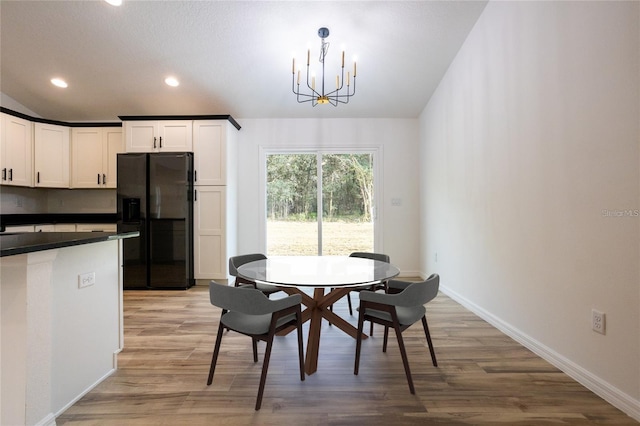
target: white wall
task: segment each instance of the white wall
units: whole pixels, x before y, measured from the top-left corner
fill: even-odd
[[[421,266],[425,271],[438,270],[445,291],[562,368],[615,405],[640,420],[640,218],[640,130],[639,2],[490,2],[486,8],[420,118],[421,208]],[[591,308],[606,312],[606,336],[591,331]]]
[[[324,149],[339,148],[381,148],[382,158],[383,184],[379,206],[379,216],[383,222],[383,242],[382,251],[390,255],[393,263],[401,269],[403,275],[415,274],[419,265],[417,228],[418,224],[418,119],[240,119],[242,128],[238,134],[239,188],[238,253],[265,252],[264,229],[260,222],[264,220],[264,206],[256,206],[263,190],[260,186],[260,148],[320,148]],[[391,198],[401,198],[402,206],[391,206]]]

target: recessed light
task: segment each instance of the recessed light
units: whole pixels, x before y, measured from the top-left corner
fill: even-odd
[[[104,0],[111,5],[115,6],[119,6],[122,5],[122,0]]]
[[[68,86],[68,84],[63,80],[59,78],[54,78],[50,80],[52,84],[58,87],[63,88],[67,88]]]
[[[174,77],[168,77],[165,79],[165,83],[170,86],[172,87],[176,87],[180,84],[178,80]]]

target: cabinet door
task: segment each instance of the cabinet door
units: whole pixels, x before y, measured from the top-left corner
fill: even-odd
[[[153,152],[157,150],[158,142],[158,130],[156,121],[130,121],[128,122],[124,122],[124,127],[126,152]]]
[[[195,188],[194,217],[195,224],[194,229],[194,278],[199,279],[227,279],[226,238],[225,232],[226,224],[225,210],[226,194],[226,187],[220,186],[200,186]]]
[[[1,165],[2,173],[0,182],[4,185],[29,186],[33,186],[32,152],[33,144],[33,123],[29,121],[6,114],[2,114],[2,127],[0,139]]]
[[[46,187],[69,188],[70,157],[69,128],[62,126],[40,123],[35,123],[34,154],[35,187]]]
[[[117,154],[125,151],[122,135],[122,129],[117,127],[112,128],[104,128],[102,136],[103,138],[102,144],[103,152],[102,160],[103,180],[103,186],[107,188],[117,188]]]
[[[102,165],[103,158],[102,139],[102,128],[73,128],[71,132],[72,158],[72,188],[98,188],[102,186],[102,176],[103,172]]]
[[[158,130],[159,134],[157,147],[159,151],[168,152],[188,152],[192,151],[193,144],[192,139],[192,121],[188,120],[178,120],[174,121],[162,121],[158,122]]]
[[[194,128],[193,139],[195,185],[226,185],[226,154],[225,123],[213,120],[195,121],[193,127]]]

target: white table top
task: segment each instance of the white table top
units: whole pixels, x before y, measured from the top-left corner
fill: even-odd
[[[301,287],[346,287],[371,285],[394,277],[399,274],[399,269],[390,263],[361,258],[342,256],[280,256],[252,262],[243,265],[238,268],[238,275],[246,279],[262,283],[282,286]]]

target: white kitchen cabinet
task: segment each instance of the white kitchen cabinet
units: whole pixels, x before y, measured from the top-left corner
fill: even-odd
[[[76,232],[117,232],[117,224],[76,224]]]
[[[5,231],[3,232],[10,233],[19,233],[30,232],[34,232],[34,225],[11,225],[5,227]]]
[[[226,185],[227,181],[226,140],[226,134],[230,125],[229,121],[213,120],[202,120],[200,121],[194,121],[193,128],[194,173],[195,181],[195,185]]]
[[[0,184],[5,185],[24,186],[28,187],[33,186],[33,122],[7,114],[1,113],[0,150],[0,161],[1,177]]]
[[[71,150],[72,154],[71,163],[72,168],[71,177],[71,188],[117,188],[117,154],[125,151],[121,127],[88,127],[86,128],[73,128],[71,132]]]
[[[192,120],[143,121],[124,121],[124,135],[126,148],[126,152],[191,152],[193,148],[193,137]]]
[[[196,279],[215,279],[224,280],[229,279],[228,268],[228,258],[237,254],[236,244],[237,238],[237,159],[236,128],[227,120],[195,120],[193,124],[194,176],[194,275]]]
[[[69,188],[70,182],[70,147],[69,128],[64,126],[41,123],[34,123],[34,161],[35,187]]]
[[[196,186],[194,196],[194,278],[199,279],[227,279],[226,220],[226,186]]]
[[[62,223],[60,224],[39,224],[34,226],[35,233],[36,232],[76,232],[76,224],[70,224]]]

